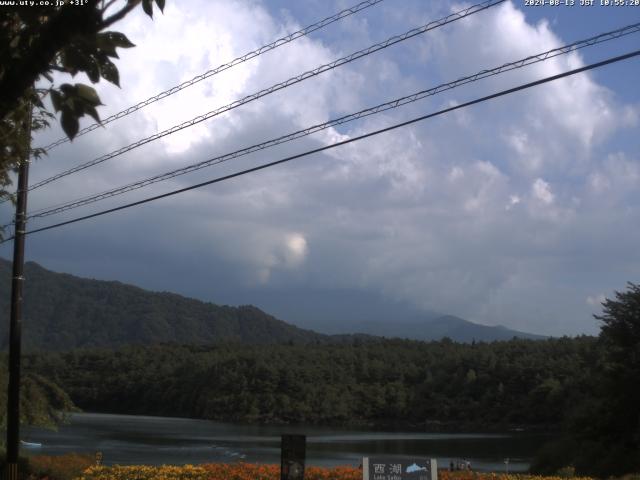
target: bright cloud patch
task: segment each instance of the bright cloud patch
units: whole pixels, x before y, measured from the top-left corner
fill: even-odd
[[[307,242],[303,235],[298,233],[288,234],[285,241],[286,243],[286,248],[285,259],[287,266],[296,267],[300,265],[304,260],[307,254]]]
[[[539,178],[535,180],[532,186],[532,191],[534,198],[538,200],[547,205],[553,204],[554,198],[553,192],[552,194],[550,184]]]

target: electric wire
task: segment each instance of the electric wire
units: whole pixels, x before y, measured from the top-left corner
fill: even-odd
[[[284,45],[342,19],[374,5],[385,0],[367,0],[343,10],[333,15],[276,40],[259,48],[234,59],[227,63],[220,65],[178,85],[166,90],[110,116],[98,123],[92,124],[82,129],[77,133],[75,139],[100,127],[131,114],[153,103],[176,93],[201,81]],[[47,152],[58,146],[70,141],[67,137],[63,137],[42,148]]]
[[[474,14],[504,2],[505,0],[487,0],[431,22],[420,27],[414,28],[402,34],[391,37],[386,40],[299,75],[221,107],[143,139],[92,160],[40,181],[30,186],[28,190],[34,190],[59,179],[101,163],[130,151],[141,146],[197,124],[216,116],[275,92],[351,62],[357,59],[364,57],[398,43]]]
[[[520,85],[444,109],[399,123],[355,137],[307,151],[271,162],[213,179],[200,183],[141,200],[58,223],[25,232],[26,235],[45,231],[86,220],[172,196],[209,185],[228,180],[300,158],[348,144],[384,133],[457,110],[520,91],[583,72],[621,61],[640,55],[640,49],[628,53],[558,74]],[[0,245],[14,238],[11,237],[0,241]]]
[[[406,105],[436,94],[470,83],[547,60],[589,46],[595,45],[631,34],[640,32],[640,22],[563,46],[540,53],[490,69],[486,69],[465,77],[383,103],[319,124],[273,139],[244,148],[200,162],[159,174],[106,191],[30,212],[28,219],[45,217],[90,204],[148,186],[152,184],[225,162],[251,153],[295,140],[329,128]]]

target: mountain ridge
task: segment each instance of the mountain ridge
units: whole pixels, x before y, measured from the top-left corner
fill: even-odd
[[[426,341],[439,340],[446,338],[462,343],[510,340],[515,337],[522,339],[541,340],[549,337],[509,329],[503,326],[488,326],[474,323],[453,315],[440,315],[433,318],[425,318],[420,324],[413,321],[397,321],[393,323],[375,322],[362,322],[349,329],[350,332],[365,333],[369,335],[407,339]],[[332,333],[342,333],[342,330],[332,330]]]
[[[25,267],[25,282],[23,318],[23,342],[26,349],[65,350],[76,348],[115,347],[126,345],[150,345],[160,343],[207,344],[226,342],[257,344],[286,343],[341,343],[358,339],[366,341],[376,336],[408,338],[416,340],[439,340],[444,337],[461,342],[507,340],[516,336],[522,338],[545,338],[500,327],[487,327],[452,316],[428,317],[421,325],[392,322],[363,324],[326,334],[285,322],[252,305],[230,306],[210,303],[169,292],[153,292],[117,281],[108,281],[82,278],[70,274],[53,272],[34,262],[26,262]],[[0,292],[0,310],[8,319],[10,304],[11,262],[0,258]],[[0,340],[8,338],[8,322],[0,322]]]
[[[205,344],[221,342],[239,342],[259,344],[292,342],[297,343],[328,342],[328,336],[302,329],[279,320],[251,305],[235,307],[217,305],[167,292],[152,292],[116,281],[85,279],[68,274],[52,272],[33,262],[26,262],[25,269],[24,307],[23,312],[24,346],[28,349],[62,350],[85,347],[114,347],[130,344],[146,345],[169,342],[189,344]],[[8,318],[10,303],[8,292],[10,287],[11,263],[0,258],[0,288],[5,294],[0,296],[0,311]],[[7,338],[7,321],[0,324],[0,338]]]

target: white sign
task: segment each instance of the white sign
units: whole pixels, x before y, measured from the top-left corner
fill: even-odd
[[[412,458],[367,457],[363,457],[363,480],[437,480],[437,464],[436,459]]]

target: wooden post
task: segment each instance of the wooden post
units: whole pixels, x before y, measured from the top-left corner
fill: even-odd
[[[17,199],[15,218],[14,249],[13,256],[9,348],[9,380],[8,384],[6,445],[7,449],[7,480],[19,480],[18,464],[20,433],[20,374],[22,313],[24,274],[24,258],[26,219],[29,163],[31,128],[31,106],[29,102],[25,129],[26,137],[26,155],[19,167],[18,176]]]
[[[304,480],[306,445],[306,439],[305,435],[281,435],[281,480]]]

